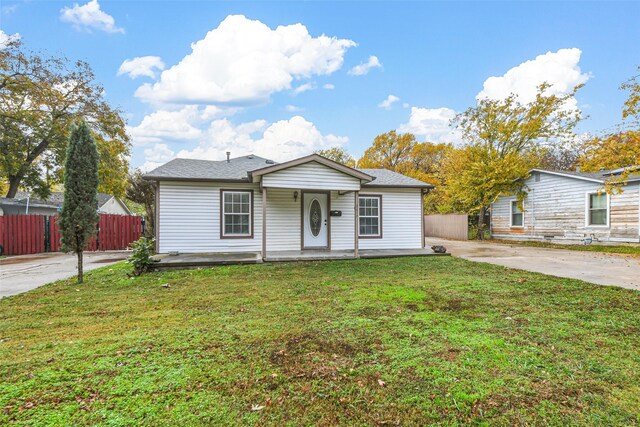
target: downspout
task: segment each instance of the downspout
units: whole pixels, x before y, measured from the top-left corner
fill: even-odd
[[[27,195],[27,199],[26,210],[25,215],[28,215],[29,210],[30,198],[30,194]]]

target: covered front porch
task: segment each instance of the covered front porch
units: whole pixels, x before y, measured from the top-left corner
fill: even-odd
[[[263,259],[260,252],[225,253],[199,253],[159,254],[153,257],[157,260],[154,268],[161,269],[209,267],[219,265],[248,264],[257,264],[265,262],[285,262],[318,261],[338,260],[362,258],[362,259],[406,257],[449,256],[450,254],[435,253],[429,248],[421,249],[372,249],[360,250],[357,257],[353,250],[317,251],[304,250],[272,251]]]

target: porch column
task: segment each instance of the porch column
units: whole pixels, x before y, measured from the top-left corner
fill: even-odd
[[[265,259],[266,257],[266,226],[267,220],[266,222],[267,208],[267,189],[263,187],[262,190],[262,258]]]
[[[359,191],[355,191],[354,194],[354,255],[357,259],[359,256],[358,226],[359,206]]]
[[[420,214],[421,222],[421,248],[425,249],[425,239],[424,218],[424,201],[425,193],[421,188],[420,192],[421,196],[421,210]]]

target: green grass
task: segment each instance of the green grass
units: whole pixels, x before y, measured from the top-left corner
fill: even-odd
[[[640,256],[640,245],[635,245],[631,244],[627,245],[605,245],[591,244],[587,245],[581,244],[559,244],[550,242],[534,241],[517,241],[493,239],[489,242],[505,244],[534,247],[562,249],[581,251],[598,252],[620,254],[625,254],[635,256]]]
[[[89,272],[84,286],[64,280],[0,302],[0,425],[242,425],[464,425],[639,425],[640,421],[640,292],[594,285],[447,257],[434,257],[237,266],[149,274],[141,278],[127,279],[128,266],[123,263]],[[251,412],[252,405],[265,408]]]

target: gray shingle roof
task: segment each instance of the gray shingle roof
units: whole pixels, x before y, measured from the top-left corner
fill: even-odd
[[[160,179],[165,178],[170,179],[203,180],[248,180],[247,172],[269,166],[275,164],[275,162],[253,155],[249,155],[232,159],[228,162],[225,160],[219,161],[188,159],[177,158],[145,174],[145,178],[152,179]]]
[[[387,186],[392,187],[406,187],[427,188],[434,187],[431,185],[410,177],[385,169],[365,169],[358,168],[357,169],[376,178],[372,182],[364,184],[365,187]]]
[[[30,197],[29,202],[30,205],[34,205],[56,207],[58,208],[62,206],[64,199],[64,192],[51,192],[50,196],[46,199],[41,199],[34,197]],[[22,204],[26,205],[27,199],[30,193],[18,191],[13,199],[16,204]],[[98,205],[100,208],[114,196],[104,193],[98,193],[97,195]]]
[[[255,155],[242,156],[244,157],[232,158],[229,162],[225,160],[219,161],[188,159],[177,158],[143,175],[148,179],[166,179],[220,181],[230,180],[235,181],[241,180],[248,182],[248,172],[270,166],[277,163]],[[375,178],[373,182],[364,185],[371,187],[379,186],[429,188],[431,185],[395,172],[384,169],[356,169]]]

